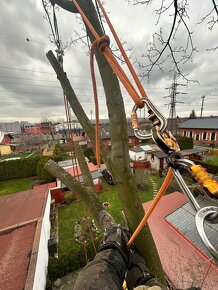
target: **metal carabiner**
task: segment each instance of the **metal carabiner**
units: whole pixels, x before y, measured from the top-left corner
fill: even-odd
[[[148,118],[152,122],[153,126],[157,126],[159,127],[158,130],[161,134],[162,133],[166,130],[167,125],[167,121],[166,119],[159,111],[154,105],[148,98],[142,98],[141,101],[147,106],[149,115]],[[137,116],[137,111],[138,107],[139,106],[135,105],[132,110],[131,118],[132,120],[132,128],[133,126],[135,136],[140,139],[149,139],[152,137],[152,133],[144,134],[140,131],[139,126],[139,122]]]
[[[213,214],[217,214],[218,212],[218,207],[212,206],[209,206],[202,208],[199,210],[197,212],[195,216],[195,221],[197,229],[197,230],[202,241],[208,250],[214,258],[217,263],[218,261],[218,252],[210,242],[205,232],[204,225],[205,220],[211,215]]]
[[[183,178],[178,169],[176,169],[172,168],[173,172],[173,174],[182,191],[186,196],[194,210],[197,212],[201,209],[200,205],[199,204],[188,187]]]

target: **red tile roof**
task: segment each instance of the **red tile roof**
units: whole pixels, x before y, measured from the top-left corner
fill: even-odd
[[[184,289],[193,286],[197,286],[204,290],[218,289],[218,267],[214,264],[186,238],[165,220],[165,217],[186,203],[188,201],[183,194],[177,192],[163,197],[160,201],[157,207],[149,219],[148,223],[150,227],[153,236],[161,259],[164,270],[176,288],[180,288]],[[145,211],[148,208],[151,202],[144,204]]]
[[[53,188],[57,186],[56,182],[52,182],[52,183],[41,184],[33,186],[33,189],[44,188]]]
[[[45,208],[48,196],[48,189],[44,188],[42,188],[35,190],[30,190],[13,194],[6,196],[0,197],[0,276],[0,289],[9,290],[24,289],[31,260],[31,255],[33,252],[37,253],[38,248],[33,250],[34,245],[38,247],[38,243],[40,235],[41,223]]]
[[[72,166],[68,168],[65,168],[65,170],[73,176],[77,176],[81,175],[81,171],[79,166],[72,167]],[[87,163],[90,173],[91,172],[97,171],[98,169],[94,164],[90,162],[91,163]]]
[[[88,137],[86,136],[73,136],[72,138],[74,142],[76,142],[87,141],[88,139]]]
[[[9,290],[24,289],[27,275],[27,271],[29,264],[33,242],[34,241],[35,231],[36,225],[32,224],[15,230],[1,236],[0,237],[0,265],[1,263],[0,272],[0,289]]]
[[[44,213],[45,204],[47,200],[48,192],[48,188],[40,188],[36,190],[30,190],[0,197],[0,229],[12,226],[17,224],[42,217]]]

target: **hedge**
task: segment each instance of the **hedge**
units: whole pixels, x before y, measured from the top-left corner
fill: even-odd
[[[37,157],[28,158],[24,158],[15,160],[11,160],[0,162],[0,181],[31,177],[38,175],[38,177],[46,182],[49,182],[55,180],[55,177],[54,177],[47,172],[44,168],[45,163],[50,159],[52,159],[56,162],[64,160],[62,156],[42,157],[37,156]]]
[[[84,247],[82,244],[77,251],[72,252],[67,255],[63,255],[58,258],[54,257],[50,257],[49,259],[48,268],[48,279],[52,281],[54,281],[58,278],[60,278],[86,265],[86,261]],[[91,260],[95,257],[95,252],[93,246],[91,242],[90,242],[85,246],[88,259]],[[95,242],[96,247],[96,249],[98,245],[101,238],[99,237]]]
[[[49,182],[55,181],[57,179],[52,175],[48,172],[48,171],[44,169],[44,167],[48,160],[52,159],[53,161],[58,162],[63,160],[63,156],[62,156],[54,155],[56,156],[48,157],[41,157],[38,162],[36,170],[37,175],[41,181],[42,179],[43,181],[48,183]]]
[[[39,157],[34,157],[32,158],[25,158],[21,159],[4,161],[5,162],[0,162],[0,179],[1,181],[5,180],[9,180],[23,178],[34,176],[36,176],[36,171],[37,165],[39,161]]]
[[[188,137],[180,136],[176,136],[177,141],[180,147],[180,150],[191,149],[193,148],[193,139]]]
[[[207,169],[207,173],[208,172],[212,174],[217,174],[218,172],[218,165],[215,165],[204,162],[200,160],[191,159],[193,160],[191,161],[193,161],[197,164],[198,164]]]

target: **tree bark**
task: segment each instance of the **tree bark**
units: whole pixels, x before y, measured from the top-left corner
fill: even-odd
[[[44,168],[48,171],[54,176],[62,181],[70,191],[75,192],[80,200],[83,202],[87,210],[88,210],[95,220],[97,222],[98,226],[104,230],[106,228],[111,224],[115,223],[113,219],[110,214],[106,212],[102,204],[99,200],[96,194],[94,189],[84,187],[84,186],[71,175],[60,166],[52,160],[50,160],[46,163]]]
[[[94,148],[95,146],[95,129],[85,113],[72,87],[66,73],[63,70],[63,69],[58,62],[52,51],[49,51],[46,55],[55,72],[57,75],[57,79],[59,80],[63,90],[71,107],[79,122],[82,126],[89,138]],[[104,148],[102,142],[100,142],[101,152],[102,157],[105,163],[109,166],[109,158],[108,154],[109,154],[108,150]]]
[[[92,177],[90,172],[84,155],[82,149],[79,144],[75,143],[74,146],[75,150],[75,154],[79,164],[79,166],[81,170],[83,178],[83,182],[86,188],[91,190],[94,191],[95,191],[95,187],[94,186]]]
[[[132,233],[138,225],[144,215],[144,211],[140,201],[134,177],[129,166],[129,152],[128,143],[127,124],[123,100],[118,80],[104,56],[96,49],[96,57],[105,92],[110,124],[110,133],[112,146],[110,156],[109,154],[105,160],[105,154],[102,155],[104,161],[109,169],[118,188],[119,195],[125,215]],[[148,226],[146,225],[141,232],[135,242],[137,248],[145,259],[149,268],[163,284],[165,280],[157,250]],[[101,28],[95,8],[92,1],[78,0],[79,4],[94,27],[99,35],[102,36],[103,32]],[[75,109],[75,99],[76,97],[68,81],[65,74],[58,69],[59,72],[58,77],[74,112],[78,109],[83,110],[79,104]],[[94,128],[90,129],[90,122],[86,116],[79,118],[78,119],[89,137],[92,135],[94,139]],[[87,33],[92,43],[95,39],[87,27]],[[63,0],[55,0],[56,3],[65,9],[63,6]],[[51,61],[51,51],[46,55]],[[73,102],[70,98],[74,98]],[[72,4],[74,8],[76,7]]]

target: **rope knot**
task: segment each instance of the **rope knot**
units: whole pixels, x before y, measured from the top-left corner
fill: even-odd
[[[100,51],[103,52],[106,47],[109,47],[110,43],[110,39],[109,36],[105,35],[103,35],[98,41],[98,46]]]

